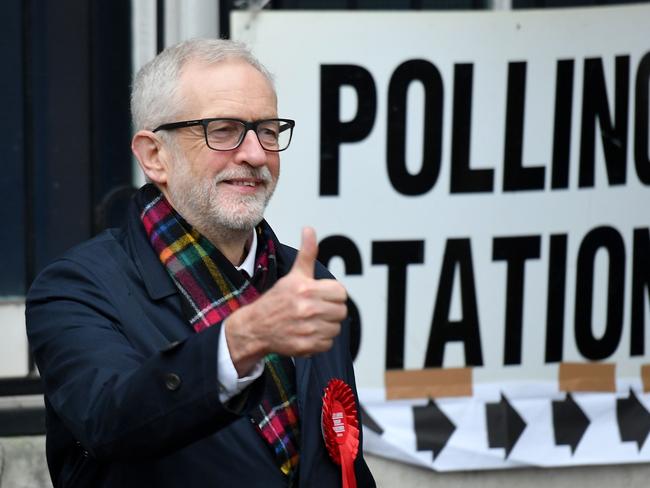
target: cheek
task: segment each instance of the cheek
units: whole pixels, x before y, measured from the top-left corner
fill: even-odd
[[[273,154],[268,160],[267,166],[274,180],[277,180],[279,176],[280,170],[280,164],[279,155],[277,154]]]
[[[229,162],[228,154],[226,153],[219,152],[208,149],[209,152],[203,152],[199,155],[197,157],[194,164],[195,170],[195,174],[205,178],[212,178],[222,171],[228,166]]]

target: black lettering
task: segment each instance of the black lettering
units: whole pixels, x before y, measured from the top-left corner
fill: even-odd
[[[446,245],[439,282],[430,335],[426,354],[424,367],[441,367],[443,363],[444,350],[447,342],[460,341],[464,344],[465,361],[467,366],[482,366],[483,364],[474,276],[471,251],[470,239],[449,239]],[[462,308],[462,320],[452,322],[449,318],[455,271],[458,266],[459,272]]]
[[[621,339],[623,320],[625,258],[624,244],[621,236],[613,227],[598,227],[588,233],[581,244],[578,256],[576,286],[575,329],[576,346],[581,354],[586,358],[592,360],[600,360],[611,356],[616,350]],[[609,259],[607,305],[605,332],[601,338],[596,338],[593,333],[592,322],[594,263],[596,254],[601,248],[607,251]]]
[[[340,257],[343,261],[346,275],[360,275],[362,272],[362,262],[360,254],[357,247],[352,240],[344,236],[338,235],[334,235],[323,239],[319,244],[318,261],[327,267],[332,257]],[[347,306],[350,319],[350,353],[353,360],[357,357],[361,341],[361,333],[362,329],[360,313],[356,304],[350,296],[348,296]]]
[[[372,243],[372,264],[384,264],[388,266],[388,288],[386,354],[386,369],[400,369],[404,367],[405,314],[407,278],[407,267],[411,264],[420,264],[424,262],[424,241],[380,241]]]
[[[650,162],[648,141],[649,127],[649,117],[650,103],[649,98],[650,82],[650,51],[644,55],[639,64],[636,77],[635,100],[635,137],[634,152],[636,172],[640,181],[646,185],[650,185]]]
[[[645,355],[645,304],[650,301],[650,234],[648,228],[634,230],[632,278],[631,326],[631,356]]]
[[[572,116],[574,73],[574,60],[559,60],[557,64],[555,109],[554,116],[553,151],[551,185],[552,189],[567,189],[569,184],[569,168],[571,141]]]
[[[454,68],[454,87],[451,155],[450,193],[487,192],[493,192],[493,169],[471,169],[469,158],[470,154],[471,130],[472,91],[473,79],[473,64],[456,64]]]
[[[526,167],[522,166],[526,83],[526,62],[510,62],[508,70],[508,76],[504,157],[503,191],[544,190],[545,167]]]
[[[580,150],[580,164],[579,187],[593,187],[595,178],[595,139],[596,123],[599,123],[609,185],[621,185],[626,183],[626,170],[629,93],[629,56],[617,56],[615,66],[615,120],[613,124],[610,114],[602,60],[598,58],[586,59],[584,70],[581,137]]]
[[[404,195],[421,195],[432,189],[437,181],[441,164],[443,105],[443,87],[442,78],[437,68],[430,62],[423,60],[411,60],[403,63],[396,69],[390,80],[388,96],[387,149],[387,166],[389,178],[395,190]],[[419,172],[411,175],[406,166],[406,122],[407,92],[411,83],[417,80],[423,84],[425,92],[422,164]]]
[[[551,235],[550,242],[550,252],[548,272],[548,284],[546,330],[546,340],[545,363],[561,362],[563,357],[565,304],[566,288],[567,244],[567,235],[563,234]]]
[[[538,259],[540,255],[540,236],[519,236],[511,237],[493,238],[493,261],[503,260],[507,262],[506,304],[504,350],[504,365],[521,364],[522,333],[525,265],[527,259]]]
[[[332,235],[320,241],[318,249],[318,261],[327,266],[330,260],[334,257],[340,257],[343,261],[346,275],[360,275],[362,272],[362,263],[361,256],[357,247],[353,241],[346,236],[338,235]]]
[[[339,148],[341,143],[360,141],[367,137],[373,127],[376,113],[376,89],[372,76],[365,68],[355,65],[321,65],[320,130],[320,195],[339,195]],[[358,101],[356,114],[352,120],[344,122],[340,120],[340,88],[345,85],[349,85],[355,89]]]

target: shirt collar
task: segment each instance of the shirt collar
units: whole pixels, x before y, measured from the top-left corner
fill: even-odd
[[[238,271],[244,270],[251,278],[254,274],[255,261],[257,246],[257,232],[253,228],[253,235],[252,239],[248,253],[246,257],[240,266],[235,266]]]

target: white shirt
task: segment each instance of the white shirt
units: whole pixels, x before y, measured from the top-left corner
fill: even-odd
[[[223,404],[242,391],[255,380],[260,377],[264,369],[264,361],[260,360],[247,376],[240,378],[234,366],[229,350],[225,333],[225,319],[220,332],[217,361],[218,365],[219,399]],[[254,269],[257,244],[257,233],[253,229],[253,236],[249,251],[241,265],[235,268],[245,271],[250,276],[254,276]]]

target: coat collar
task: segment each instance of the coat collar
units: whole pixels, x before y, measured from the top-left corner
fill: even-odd
[[[139,272],[143,280],[149,296],[154,300],[158,300],[169,296],[178,293],[178,289],[160,261],[152,247],[143,225],[135,198],[133,198],[130,203],[127,219],[126,230],[129,245],[133,257]],[[245,269],[249,275],[253,275],[254,269],[250,270],[245,268],[245,262],[241,268]],[[255,254],[253,251],[252,257],[253,263],[255,258]],[[277,239],[274,234],[272,238]]]
[[[155,252],[150,243],[139,215],[136,203],[132,199],[129,209],[127,218],[126,229],[127,239],[132,255],[149,296],[154,300],[158,300],[178,293],[177,289]]]

